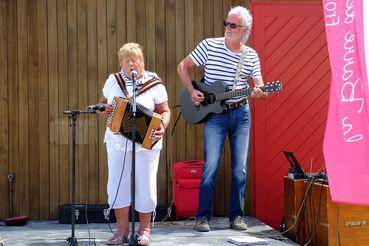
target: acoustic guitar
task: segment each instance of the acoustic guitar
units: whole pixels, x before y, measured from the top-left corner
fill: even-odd
[[[232,91],[229,91],[226,83],[218,81],[210,85],[201,82],[191,81],[195,89],[201,91],[204,95],[204,100],[197,106],[191,101],[191,97],[188,92],[186,88],[183,88],[181,92],[180,99],[181,111],[183,115],[186,122],[193,124],[198,124],[203,122],[214,113],[222,113],[224,110],[224,102],[229,99],[236,97],[245,96],[247,97],[251,95],[252,88],[241,89]],[[264,92],[271,92],[269,93],[280,92],[282,89],[282,85],[280,81],[273,81],[275,82],[268,83],[264,86],[259,88]]]

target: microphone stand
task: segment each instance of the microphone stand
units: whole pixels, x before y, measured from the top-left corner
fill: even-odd
[[[137,111],[136,106],[137,108],[136,99],[136,71],[132,70],[131,69],[131,74],[133,86],[133,90],[131,102],[132,122],[132,131],[131,129],[132,137],[132,159],[131,180],[131,215],[132,231],[131,236],[129,240],[129,245],[138,245],[138,241],[137,240],[138,236],[135,233],[135,176],[136,148],[136,140],[135,142],[136,136],[136,113]]]
[[[96,114],[96,112],[94,111],[82,110],[71,110],[67,111],[62,112],[68,115],[69,119],[71,120],[72,132],[72,197],[71,218],[71,235],[66,241],[68,242],[67,245],[75,246],[78,245],[77,238],[76,240],[75,233],[75,215],[76,217],[75,208],[75,158],[76,136],[76,124],[77,116],[80,114]]]

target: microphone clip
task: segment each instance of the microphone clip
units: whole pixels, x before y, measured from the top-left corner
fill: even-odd
[[[85,109],[87,110],[89,110],[102,111],[100,112],[105,111],[105,105],[101,104],[96,104],[94,105],[90,105]]]

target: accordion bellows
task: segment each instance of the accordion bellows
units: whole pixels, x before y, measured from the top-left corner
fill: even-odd
[[[155,130],[159,128],[162,117],[161,115],[151,111],[142,105],[137,103],[136,112],[136,133],[135,142],[140,144],[144,148],[150,150],[154,146],[157,141],[153,140]],[[132,109],[130,101],[126,99],[118,97],[114,97],[112,104],[112,111],[107,120],[107,127],[114,133],[118,134],[120,133],[124,136],[133,141],[132,130],[134,122],[132,116]]]

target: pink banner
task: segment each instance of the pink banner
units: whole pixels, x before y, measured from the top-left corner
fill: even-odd
[[[331,80],[329,109],[324,140],[324,154],[330,187],[331,196],[333,201],[364,205],[369,205],[369,111],[369,92],[366,61],[365,62],[364,29],[364,17],[368,23],[368,19],[363,11],[363,0],[323,0],[324,15],[330,61],[332,76]]]

